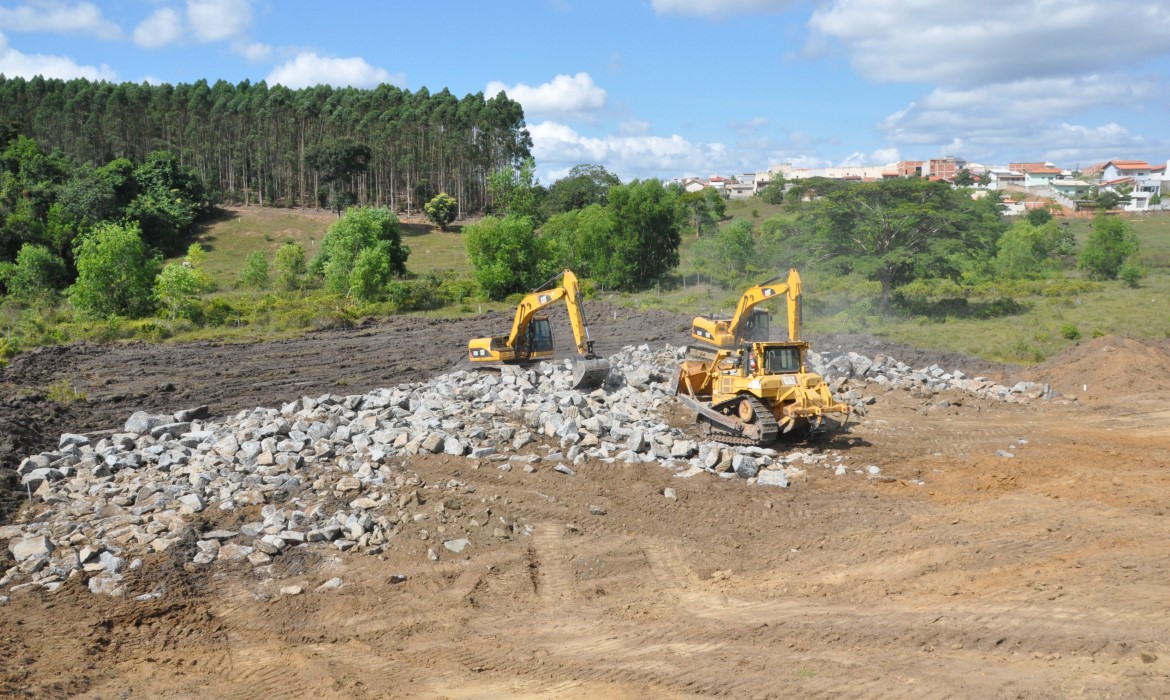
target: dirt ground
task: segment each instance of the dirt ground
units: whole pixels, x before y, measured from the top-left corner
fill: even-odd
[[[807,697],[1170,698],[1170,471],[1170,353],[1165,344],[1102,337],[1027,371],[857,338],[816,338],[817,349],[886,353],[917,367],[937,362],[946,369],[1047,382],[1078,400],[1009,405],[955,393],[931,398],[872,386],[877,401],[852,430],[815,449],[846,456],[850,473],[812,467],[786,490],[704,475],[682,480],[660,466],[586,463],[573,478],[545,468],[532,474],[440,455],[413,458],[410,466],[431,483],[457,477],[473,485],[462,512],[490,517],[494,503],[534,525],[533,533],[428,562],[425,542],[403,537],[378,557],[336,552],[279,557],[275,580],[260,580],[248,568],[198,567],[162,556],[145,564],[123,599],[92,595],[76,580],[55,593],[18,593],[0,607],[0,696],[87,698],[549,698]],[[444,322],[407,318],[258,345],[81,346],[47,349],[18,358],[0,375],[2,466],[9,471],[20,455],[46,448],[61,433],[117,429],[132,412],[209,405],[216,416],[328,392],[350,394],[434,375],[462,364],[466,338],[505,330],[506,314]],[[598,304],[591,320],[602,353],[630,343],[685,343],[687,318]],[[65,380],[87,399],[60,406],[45,398],[45,388]],[[337,591],[315,593],[314,587],[337,576],[345,582]],[[169,592],[159,600],[133,600],[162,583]],[[282,597],[280,586],[302,585],[307,593]],[[235,525],[233,513],[209,525]]]

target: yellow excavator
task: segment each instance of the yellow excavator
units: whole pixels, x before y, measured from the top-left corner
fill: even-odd
[[[780,282],[780,275],[750,287],[741,295],[733,317],[714,317],[696,316],[692,322],[692,337],[704,344],[704,351],[709,346],[716,348],[733,348],[745,342],[768,341],[770,332],[770,316],[765,310],[754,308],[761,303],[783,296],[787,298],[789,339],[796,340],[800,324],[801,279],[796,269],[790,269],[786,282]]]
[[[820,374],[807,371],[805,359],[811,344],[800,340],[800,279],[795,270],[790,270],[788,284],[772,285],[765,283],[754,287],[743,294],[735,318],[723,321],[696,318],[692,329],[709,333],[694,336],[716,347],[704,348],[710,356],[696,357],[690,354],[680,363],[675,393],[682,403],[693,411],[700,434],[728,444],[766,446],[786,434],[803,437],[822,437],[847,422],[850,411],[848,405],[835,400]],[[780,294],[787,294],[789,341],[768,342],[766,337],[747,342],[742,339],[739,323],[759,301]]]
[[[469,360],[473,362],[490,362],[510,364],[530,362],[554,356],[552,326],[547,316],[537,314],[543,309],[563,299],[565,303],[580,358],[573,365],[572,388],[595,388],[603,383],[611,368],[609,362],[595,354],[582,306],[582,295],[577,278],[574,273],[567,269],[561,275],[561,285],[553,287],[549,286],[556,278],[550,280],[520,301],[516,310],[511,330],[508,335],[471,339],[468,344]]]

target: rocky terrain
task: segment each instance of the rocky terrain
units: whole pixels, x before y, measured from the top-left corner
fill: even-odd
[[[219,402],[239,370],[219,357],[219,382],[164,364],[101,365],[88,347],[43,351],[5,369],[4,382],[49,383],[71,376],[87,396],[54,415],[33,391],[8,402],[51,426],[90,407],[89,425],[10,437],[10,445],[37,444],[12,464],[11,516],[0,528],[0,653],[13,662],[0,675],[0,695],[19,697],[209,697],[310,694],[325,697],[761,697],[820,696],[1155,697],[1168,691],[1164,579],[1170,563],[1165,517],[1167,419],[1157,399],[1137,391],[1170,379],[1163,345],[1101,338],[1050,364],[1026,371],[846,338],[819,338],[813,366],[855,410],[849,428],[826,441],[741,449],[701,440],[671,391],[685,318],[611,310],[610,342],[638,329],[655,341],[607,347],[614,370],[601,389],[573,391],[566,360],[493,372],[473,371],[445,352],[416,353],[410,340],[436,326],[408,320],[279,344],[281,353],[333,352],[332,390],[296,392],[298,366],[253,383],[279,385],[272,405]],[[364,358],[383,367],[401,367],[400,380],[344,392]],[[1135,359],[1148,374],[1118,406],[1116,368]],[[381,351],[360,356],[344,346],[364,343]],[[252,348],[273,369],[284,363]],[[10,409],[9,426],[28,420]],[[307,378],[325,364],[304,363]]]

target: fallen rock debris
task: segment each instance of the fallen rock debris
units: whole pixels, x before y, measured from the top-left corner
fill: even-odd
[[[222,423],[210,420],[206,406],[160,416],[137,411],[120,431],[95,441],[84,435],[64,433],[56,450],[25,458],[17,470],[32,502],[16,523],[0,527],[0,537],[15,563],[0,574],[0,589],[58,589],[70,578],[85,575],[90,592],[122,596],[126,572],[140,568],[147,553],[178,552],[196,567],[241,561],[260,569],[296,547],[313,547],[378,554],[397,537],[438,541],[443,552],[465,556],[486,538],[507,539],[529,535],[533,528],[493,503],[460,497],[475,493],[475,485],[457,477],[429,485],[410,466],[412,456],[439,453],[475,461],[497,461],[504,472],[519,464],[530,475],[541,461],[571,478],[589,461],[659,464],[683,478],[704,474],[741,478],[751,485],[786,488],[810,466],[846,475],[845,455],[833,450],[732,447],[703,440],[663,422],[663,406],[672,402],[673,376],[684,348],[627,347],[610,359],[613,370],[604,387],[585,393],[571,389],[571,362],[546,362],[530,368],[506,367],[497,372],[457,371],[423,382],[375,390],[363,395],[303,397],[280,407],[244,410]],[[1046,386],[1022,382],[1010,387],[933,366],[916,370],[891,358],[810,353],[811,370],[821,373],[861,421],[876,398],[862,391],[870,383],[928,394],[955,388],[985,398],[1018,402],[1057,397]],[[232,529],[197,530],[208,510],[230,512],[258,505],[259,518]],[[344,584],[333,578],[314,590],[330,590]],[[427,558],[438,561],[441,548],[428,545]],[[281,595],[300,595],[301,586],[286,586]],[[591,504],[589,513],[604,516],[605,509]],[[665,498],[677,499],[675,489],[664,489]]]

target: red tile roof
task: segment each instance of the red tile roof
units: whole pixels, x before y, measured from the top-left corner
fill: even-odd
[[[1143,160],[1114,160],[1106,163],[1104,167],[1112,165],[1119,171],[1140,170],[1152,170],[1150,164]]]

